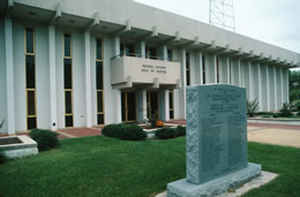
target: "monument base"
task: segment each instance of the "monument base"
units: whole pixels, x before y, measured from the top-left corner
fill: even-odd
[[[252,163],[249,163],[247,168],[242,169],[231,173],[226,175],[210,181],[199,185],[192,184],[186,181],[186,179],[179,180],[168,184],[167,187],[167,197],[212,197],[228,191],[230,189],[235,189],[261,174],[261,165]]]

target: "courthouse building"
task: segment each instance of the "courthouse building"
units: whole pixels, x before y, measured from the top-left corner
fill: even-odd
[[[151,7],[129,0],[0,0],[0,122],[2,118],[6,121],[0,132],[12,134],[36,128],[49,129],[57,129],[71,127],[91,127],[105,124],[135,121],[141,121],[156,114],[161,120],[184,119],[186,112],[186,87],[199,84],[225,83],[247,88],[248,100],[258,99],[261,111],[276,111],[289,100],[288,69],[300,65],[300,54],[209,25],[201,22]]]

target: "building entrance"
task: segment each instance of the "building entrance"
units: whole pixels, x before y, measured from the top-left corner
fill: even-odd
[[[154,118],[159,118],[157,119],[161,118],[159,116],[159,97],[158,92],[152,91],[147,91],[147,116],[149,119]]]
[[[137,114],[136,107],[136,93],[134,92],[122,92],[121,98],[122,106],[122,120],[123,122],[127,122],[136,121]]]

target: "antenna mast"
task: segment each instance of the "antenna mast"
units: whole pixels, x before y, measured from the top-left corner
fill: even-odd
[[[209,17],[209,24],[225,29],[231,31],[235,32],[235,19],[234,4],[234,0],[210,0]]]

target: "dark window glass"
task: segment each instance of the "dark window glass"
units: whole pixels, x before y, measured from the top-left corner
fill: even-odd
[[[170,119],[174,119],[174,111],[170,111]]]
[[[27,28],[26,31],[26,52],[29,53],[34,53],[34,45],[33,36],[34,32],[33,34],[33,29],[29,28]]]
[[[136,55],[135,52],[136,54],[135,47],[134,45],[126,45],[126,55],[129,56],[135,56]]]
[[[102,91],[103,87],[103,66],[102,62],[97,62],[96,65],[96,84],[97,82],[96,87],[97,89],[101,89]]]
[[[157,53],[156,48],[150,47],[148,49],[148,46],[146,52],[147,50],[147,58],[153,59],[157,59]]]
[[[72,89],[72,68],[71,59],[64,59],[64,88],[67,89]]]
[[[73,116],[65,116],[65,123],[66,127],[73,127]]]
[[[173,55],[172,50],[168,49],[168,61],[172,61],[173,59]]]
[[[121,43],[120,46],[120,56],[123,56],[124,54],[124,44]]]
[[[186,66],[189,70],[190,62],[190,54],[188,53],[186,53]]]
[[[216,59],[216,63],[217,67],[216,65],[217,69],[216,73],[217,71],[217,82],[218,84],[220,80],[218,79],[220,78],[219,75],[219,58],[217,55]]]
[[[173,106],[173,92],[170,92],[169,95],[169,106],[172,110]]]
[[[103,124],[104,124],[104,115],[102,114],[98,114],[97,117],[97,121],[98,125]]]
[[[126,119],[126,105],[125,107],[126,103],[126,98],[125,100],[126,96],[126,93],[122,92],[121,94],[121,98],[122,112],[122,121],[125,121]]]
[[[189,69],[186,73],[187,77],[187,84],[189,87],[190,83],[190,72]]]
[[[33,91],[27,91],[27,114],[30,115],[35,115],[35,92]]]
[[[35,88],[35,60],[34,56],[27,55],[26,58],[26,88]]]
[[[128,110],[127,108],[128,114],[128,120],[131,121],[136,120],[136,96],[134,92],[129,92],[131,93],[127,93],[127,104]]]
[[[102,40],[97,40],[96,53],[97,57],[95,58],[99,59],[103,59],[102,54]]]
[[[64,46],[65,56],[67,57],[71,57],[71,36],[67,34],[64,36]]]
[[[205,62],[205,57],[206,56],[202,55],[202,70],[203,84],[207,83],[206,82],[206,75]]]
[[[27,120],[27,124],[28,130],[36,129],[37,127],[36,118],[28,118]]]
[[[67,114],[71,114],[72,112],[72,92],[70,91],[66,91],[65,94],[65,113]]]
[[[97,112],[103,112],[103,93],[101,92],[97,92],[97,104],[98,108],[97,106]]]

